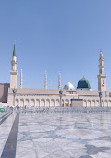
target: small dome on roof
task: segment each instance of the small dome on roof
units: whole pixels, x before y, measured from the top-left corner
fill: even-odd
[[[72,84],[69,82],[67,82],[64,87],[65,90],[74,90],[74,88],[73,84]]]
[[[78,83],[77,89],[91,89],[91,87],[89,81],[83,77]]]

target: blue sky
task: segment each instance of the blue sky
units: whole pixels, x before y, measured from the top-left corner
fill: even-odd
[[[111,8],[111,1],[109,0],[44,0],[20,0],[18,1],[12,0],[8,1],[4,0],[0,2],[0,67],[0,71],[1,75],[0,78],[0,82],[10,82],[10,76],[9,71],[11,67],[10,63],[11,61],[13,50],[14,40],[16,40],[16,50],[18,62],[18,72],[20,73],[21,66],[23,70],[23,88],[43,88],[44,84],[44,75],[45,69],[47,72],[48,88],[57,88],[58,84],[58,73],[61,72],[62,86],[69,81],[73,84],[76,89],[78,80],[85,76],[90,82],[92,89],[97,89],[97,82],[99,52],[102,50],[104,55],[105,63],[105,72],[107,76],[107,90],[111,90]],[[19,82],[20,75],[18,75],[18,86]]]

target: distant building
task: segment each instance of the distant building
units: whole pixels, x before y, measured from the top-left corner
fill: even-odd
[[[8,83],[0,83],[0,102],[5,103],[7,103],[8,89],[10,86],[10,84]]]
[[[61,84],[61,76],[59,72],[58,81],[58,89],[48,89],[47,84],[47,75],[45,71],[44,84],[44,89],[29,89],[23,88],[22,83],[22,71],[21,69],[20,80],[20,86],[21,87],[17,88],[17,77],[18,73],[17,68],[16,46],[14,43],[14,48],[13,55],[11,63],[10,78],[10,84],[0,84],[0,101],[5,102],[7,102],[9,106],[22,106],[26,105],[33,106],[74,106],[78,105],[81,106],[100,106],[100,104],[103,106],[111,106],[111,92],[106,91],[106,76],[104,73],[104,61],[103,54],[104,53],[100,52],[99,66],[98,83],[98,90],[96,91],[91,90],[91,86],[88,80],[83,77],[78,83],[77,88],[78,89],[74,89],[74,87],[70,82],[66,83],[66,84],[62,90],[63,92],[62,96],[60,98]]]

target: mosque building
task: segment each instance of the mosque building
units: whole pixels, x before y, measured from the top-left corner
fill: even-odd
[[[61,87],[61,75],[59,72],[58,79],[58,88],[56,89],[48,89],[47,86],[47,75],[45,71],[44,84],[44,89],[27,89],[22,87],[22,70],[21,68],[20,81],[20,86],[18,89],[17,84],[17,78],[18,74],[17,67],[16,45],[14,43],[14,48],[13,55],[11,63],[10,78],[10,83],[8,84],[0,84],[0,102],[6,102],[10,106],[26,106],[24,105],[33,106],[82,106],[88,107],[93,106],[101,106],[99,105],[106,106],[111,106],[111,92],[107,91],[106,90],[106,76],[104,72],[104,61],[103,54],[104,53],[100,52],[99,65],[98,84],[98,90],[96,91],[92,90],[91,87],[90,82],[85,78],[80,79],[77,86],[76,90],[73,85],[69,82],[66,83],[63,89]]]

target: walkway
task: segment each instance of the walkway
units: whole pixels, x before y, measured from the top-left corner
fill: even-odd
[[[65,114],[57,113],[22,113],[18,114],[14,113],[9,116],[0,126],[0,154],[1,158],[110,158],[111,152],[111,113],[63,113]]]

